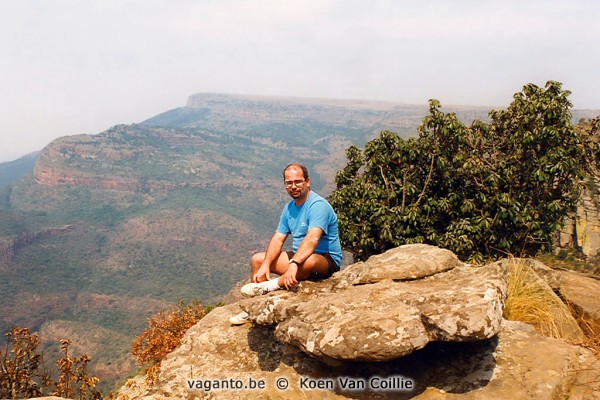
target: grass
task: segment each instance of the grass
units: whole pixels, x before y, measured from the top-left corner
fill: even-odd
[[[508,295],[503,315],[506,319],[524,322],[533,325],[539,333],[545,336],[562,339],[572,339],[570,332],[578,331],[579,327],[566,304],[555,294],[545,281],[540,278],[525,261],[518,261],[511,258],[509,265]]]

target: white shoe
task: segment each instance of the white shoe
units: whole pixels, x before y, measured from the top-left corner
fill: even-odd
[[[229,321],[232,325],[242,325],[246,323],[250,322],[248,313],[244,311],[243,311],[238,314],[230,318]]]
[[[269,292],[269,290],[263,286],[264,281],[263,283],[249,283],[243,286],[240,290],[241,294],[246,297],[253,297],[261,295],[263,295]]]

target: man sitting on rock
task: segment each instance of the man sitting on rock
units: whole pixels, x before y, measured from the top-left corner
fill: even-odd
[[[323,279],[329,277],[341,267],[342,253],[338,231],[338,218],[330,204],[322,197],[310,189],[310,180],[307,168],[300,164],[290,164],[284,169],[283,176],[286,189],[292,199],[283,209],[277,230],[271,239],[266,252],[256,253],[252,258],[252,282],[243,286],[240,292],[248,298],[285,288],[290,289],[301,281],[311,278]],[[248,314],[243,312],[229,319],[232,324],[242,324],[248,321]],[[282,251],[284,243],[290,233],[293,238],[292,251]],[[279,274],[278,278],[270,279],[270,273]]]

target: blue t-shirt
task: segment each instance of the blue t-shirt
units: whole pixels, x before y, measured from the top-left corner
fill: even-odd
[[[339,239],[338,224],[338,218],[330,204],[322,197],[316,193],[311,191],[306,201],[300,206],[296,206],[295,201],[291,201],[284,207],[277,230],[277,232],[287,235],[291,233],[293,237],[292,250],[296,252],[307,233],[310,228],[317,227],[322,229],[323,233],[315,250],[315,253],[320,254],[329,253],[338,266],[341,266],[342,258],[342,251]]]

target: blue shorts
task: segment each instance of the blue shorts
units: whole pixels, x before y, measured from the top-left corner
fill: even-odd
[[[308,279],[315,280],[319,280],[326,279],[332,276],[336,272],[340,270],[340,268],[333,259],[329,253],[316,253],[326,258],[328,262],[328,269],[325,275],[316,273]],[[295,253],[292,251],[287,251],[288,259],[292,259]]]

